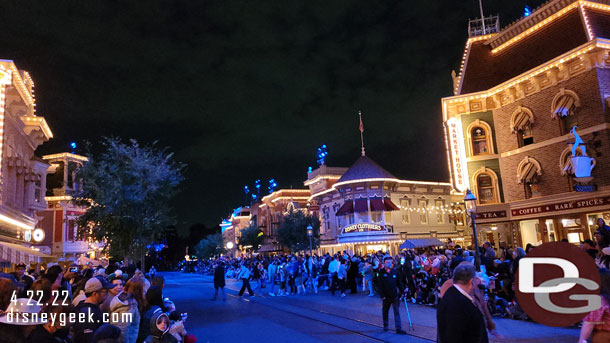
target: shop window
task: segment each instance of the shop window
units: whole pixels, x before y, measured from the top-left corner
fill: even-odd
[[[382,212],[371,212],[371,218],[372,222],[376,223],[380,223],[382,220]]]
[[[482,155],[489,154],[488,134],[484,128],[480,127],[476,127],[471,130],[473,150],[473,155]]]
[[[510,127],[512,132],[517,135],[518,147],[526,146],[534,143],[534,140],[532,132],[532,125],[534,122],[534,117],[532,111],[527,108],[519,106],[511,116]]]
[[[563,135],[569,133],[573,126],[578,126],[578,121],[575,112],[576,108],[580,106],[580,101],[578,95],[574,92],[569,90],[561,89],[559,93],[553,98],[551,109],[552,118],[559,119],[560,133]]]
[[[494,153],[493,149],[493,145],[491,135],[492,133],[491,126],[485,122],[477,119],[467,127],[467,132],[471,156],[488,155]]]
[[[410,224],[411,220],[410,219],[410,199],[406,198],[402,198],[401,200],[400,198],[400,206],[402,219],[402,223],[405,224]]]
[[[572,167],[570,163],[570,159],[572,156],[572,146],[570,145],[565,149],[560,156],[559,164],[560,170],[560,174],[566,176],[568,181],[569,191],[573,190],[574,183]],[[579,146],[576,150],[576,156],[582,156],[582,151]]]
[[[419,201],[418,199],[419,213],[419,219],[421,224],[428,224],[428,215],[427,204],[427,200],[421,199]]]
[[[391,212],[387,211],[389,212],[385,212],[385,224],[388,225],[392,224]]]
[[[444,222],[444,211],[443,213],[444,207],[444,200],[440,199],[436,199],[438,200],[435,200],[435,204],[437,220],[437,224],[443,224]]]
[[[351,225],[355,223],[355,219],[354,214],[351,214],[347,216],[347,219],[348,225]]]
[[[474,183],[476,186],[476,195],[478,203],[482,205],[487,204],[499,203],[499,195],[498,180],[497,176],[493,170],[483,167],[476,172],[474,176]]]

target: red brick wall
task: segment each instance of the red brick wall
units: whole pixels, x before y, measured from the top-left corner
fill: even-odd
[[[497,147],[500,153],[518,148],[517,136],[510,131],[510,118],[518,106],[528,107],[533,113],[535,122],[532,127],[532,131],[535,143],[560,136],[560,128],[558,120],[551,117],[551,108],[552,100],[561,88],[574,91],[579,96],[581,104],[575,111],[580,129],[592,126],[605,122],[603,103],[601,98],[596,68],[550,87],[516,102],[494,110],[494,121],[496,128]],[[608,81],[610,87],[610,80]]]
[[[580,98],[581,106],[576,109],[579,128],[582,129],[600,124],[608,121],[604,111],[604,105],[601,93],[600,87],[610,90],[610,73],[605,70],[600,70],[599,79],[597,70],[593,69],[570,79],[531,95],[521,100],[493,111],[496,131],[497,146],[500,154],[518,148],[517,137],[510,130],[510,119],[512,114],[518,106],[524,106],[532,110],[535,120],[532,128],[534,140],[534,144],[560,136],[560,129],[558,119],[551,119],[551,106],[553,98],[563,88],[576,92]],[[517,183],[517,166],[527,156],[536,159],[541,165],[543,173],[539,180],[540,190],[543,196],[561,193],[570,191],[567,177],[561,175],[559,160],[562,152],[573,139],[542,147],[500,159],[500,167],[503,180],[503,186],[505,201],[510,202],[524,199],[524,191],[523,186]],[[581,136],[587,145],[588,155],[596,159],[597,167],[593,170],[594,182],[599,186],[605,186],[610,185],[610,172],[606,171],[606,166],[610,165],[610,132],[606,131]]]

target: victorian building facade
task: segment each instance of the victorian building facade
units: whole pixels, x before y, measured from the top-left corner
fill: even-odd
[[[86,209],[73,203],[73,196],[79,192],[80,187],[76,177],[77,172],[88,159],[84,156],[77,155],[72,153],[61,153],[43,156],[43,160],[50,164],[47,177],[46,201],[47,205],[46,209],[38,212],[39,221],[37,226],[44,231],[44,240],[39,243],[39,247],[45,247],[58,261],[67,263],[83,261],[91,261],[101,257],[102,244],[85,238],[78,239],[77,234],[77,221],[79,216],[85,213]]]
[[[610,29],[610,1],[554,0],[547,3],[527,17],[522,18],[505,28],[489,34],[472,33],[466,44],[460,71],[454,78],[454,95],[441,100],[452,186],[459,193],[471,189],[477,198],[477,225],[480,230],[480,240],[505,241],[514,247],[565,239],[575,243],[591,237],[597,218],[610,219],[610,173],[606,168],[610,163]],[[575,135],[570,132],[574,126],[585,144],[574,151],[576,156],[588,156],[589,170],[593,167],[590,179],[576,178],[571,164]]]
[[[26,71],[18,70],[12,60],[0,60],[0,269],[9,269],[13,263],[39,263],[42,259],[51,257],[36,248],[32,248],[32,243],[42,241],[44,233],[36,229],[37,211],[46,209],[45,192],[48,163],[34,155],[36,148],[54,136],[44,118],[35,114],[34,82]]]
[[[452,187],[449,183],[400,180],[363,154],[350,168],[334,168],[323,165],[309,173],[305,185],[310,188],[309,209],[311,213],[317,213],[320,218],[321,252],[332,252],[347,250],[353,253],[364,254],[369,252],[384,251],[396,253],[405,241],[415,239],[425,239],[426,245],[444,245],[448,238],[463,242],[464,236],[463,225],[458,228],[451,198]]]

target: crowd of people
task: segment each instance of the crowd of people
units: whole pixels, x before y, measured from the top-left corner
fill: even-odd
[[[384,299],[383,308],[384,327],[388,326],[387,317],[389,306],[396,306],[396,298],[430,306],[438,306],[444,293],[454,281],[454,270],[463,263],[474,265],[475,254],[473,250],[449,242],[445,248],[429,247],[405,250],[393,256],[381,251],[364,255],[352,254],[345,250],[332,255],[328,253],[322,255],[294,254],[243,256],[236,258],[223,257],[199,261],[198,270],[214,275],[215,294],[212,300],[216,300],[220,290],[225,301],[225,278],[241,279],[242,285],[238,296],[243,296],[246,290],[250,296],[266,294],[270,296],[299,296],[326,290],[343,297],[365,291],[370,297],[378,295],[383,298],[387,291],[384,287],[385,277],[391,275],[398,280],[398,294],[390,300]],[[491,334],[499,337],[495,330],[494,317],[504,317],[523,320],[530,319],[519,305],[515,295],[515,277],[520,260],[535,246],[529,244],[525,247],[511,247],[505,242],[500,242],[497,249],[489,242],[485,242],[479,249],[481,267],[474,280],[476,295],[480,300],[479,309],[483,315],[485,327]],[[599,228],[595,233],[595,240],[582,241],[581,248],[587,252],[601,270],[608,269],[610,261],[610,229],[601,218]],[[397,320],[397,331],[402,331]]]
[[[169,343],[176,342],[193,343],[197,339],[192,335],[188,334],[185,328],[186,314],[178,313],[173,302],[167,298],[163,298],[164,278],[155,274],[154,270],[148,276],[134,266],[120,266],[116,264],[107,267],[71,266],[65,268],[56,264],[39,273],[32,269],[26,272],[26,265],[20,264],[13,273],[0,273],[0,343],[59,343],[63,342],[84,343],[114,343],[118,342],[133,343]]]

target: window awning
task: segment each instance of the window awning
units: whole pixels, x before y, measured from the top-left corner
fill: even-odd
[[[353,200],[346,200],[344,204],[339,209],[336,214],[336,216],[339,216],[351,214],[355,211],[354,210]]]
[[[5,242],[0,241],[0,261],[15,263],[36,263],[40,262],[40,258],[46,258],[53,259],[54,257],[21,245]]]
[[[534,118],[528,113],[524,111],[521,111],[517,113],[511,119],[511,124],[510,122],[512,132],[517,132],[523,130],[534,122]]]
[[[391,198],[385,198],[383,199],[385,207],[385,211],[396,211],[400,210],[399,207],[394,204],[390,199]]]
[[[445,244],[437,238],[422,238],[420,239],[409,239],[405,241],[405,242],[401,244],[400,249],[411,249],[430,246],[441,246]]]
[[[537,171],[535,166],[531,163],[527,163],[520,172],[518,176],[518,180],[519,179],[521,183],[534,183],[537,181],[536,178]]]
[[[378,197],[372,197],[374,198],[370,198],[370,204],[371,210],[372,212],[376,212],[385,211],[385,206],[382,198]]]
[[[368,209],[368,207],[367,198],[361,199],[363,198],[359,199],[356,199],[355,201],[354,212],[361,213],[370,211]]]
[[[575,103],[575,98],[570,95],[567,94],[560,97],[554,110],[553,113],[556,116],[565,117],[569,115],[573,114],[573,110]]]

